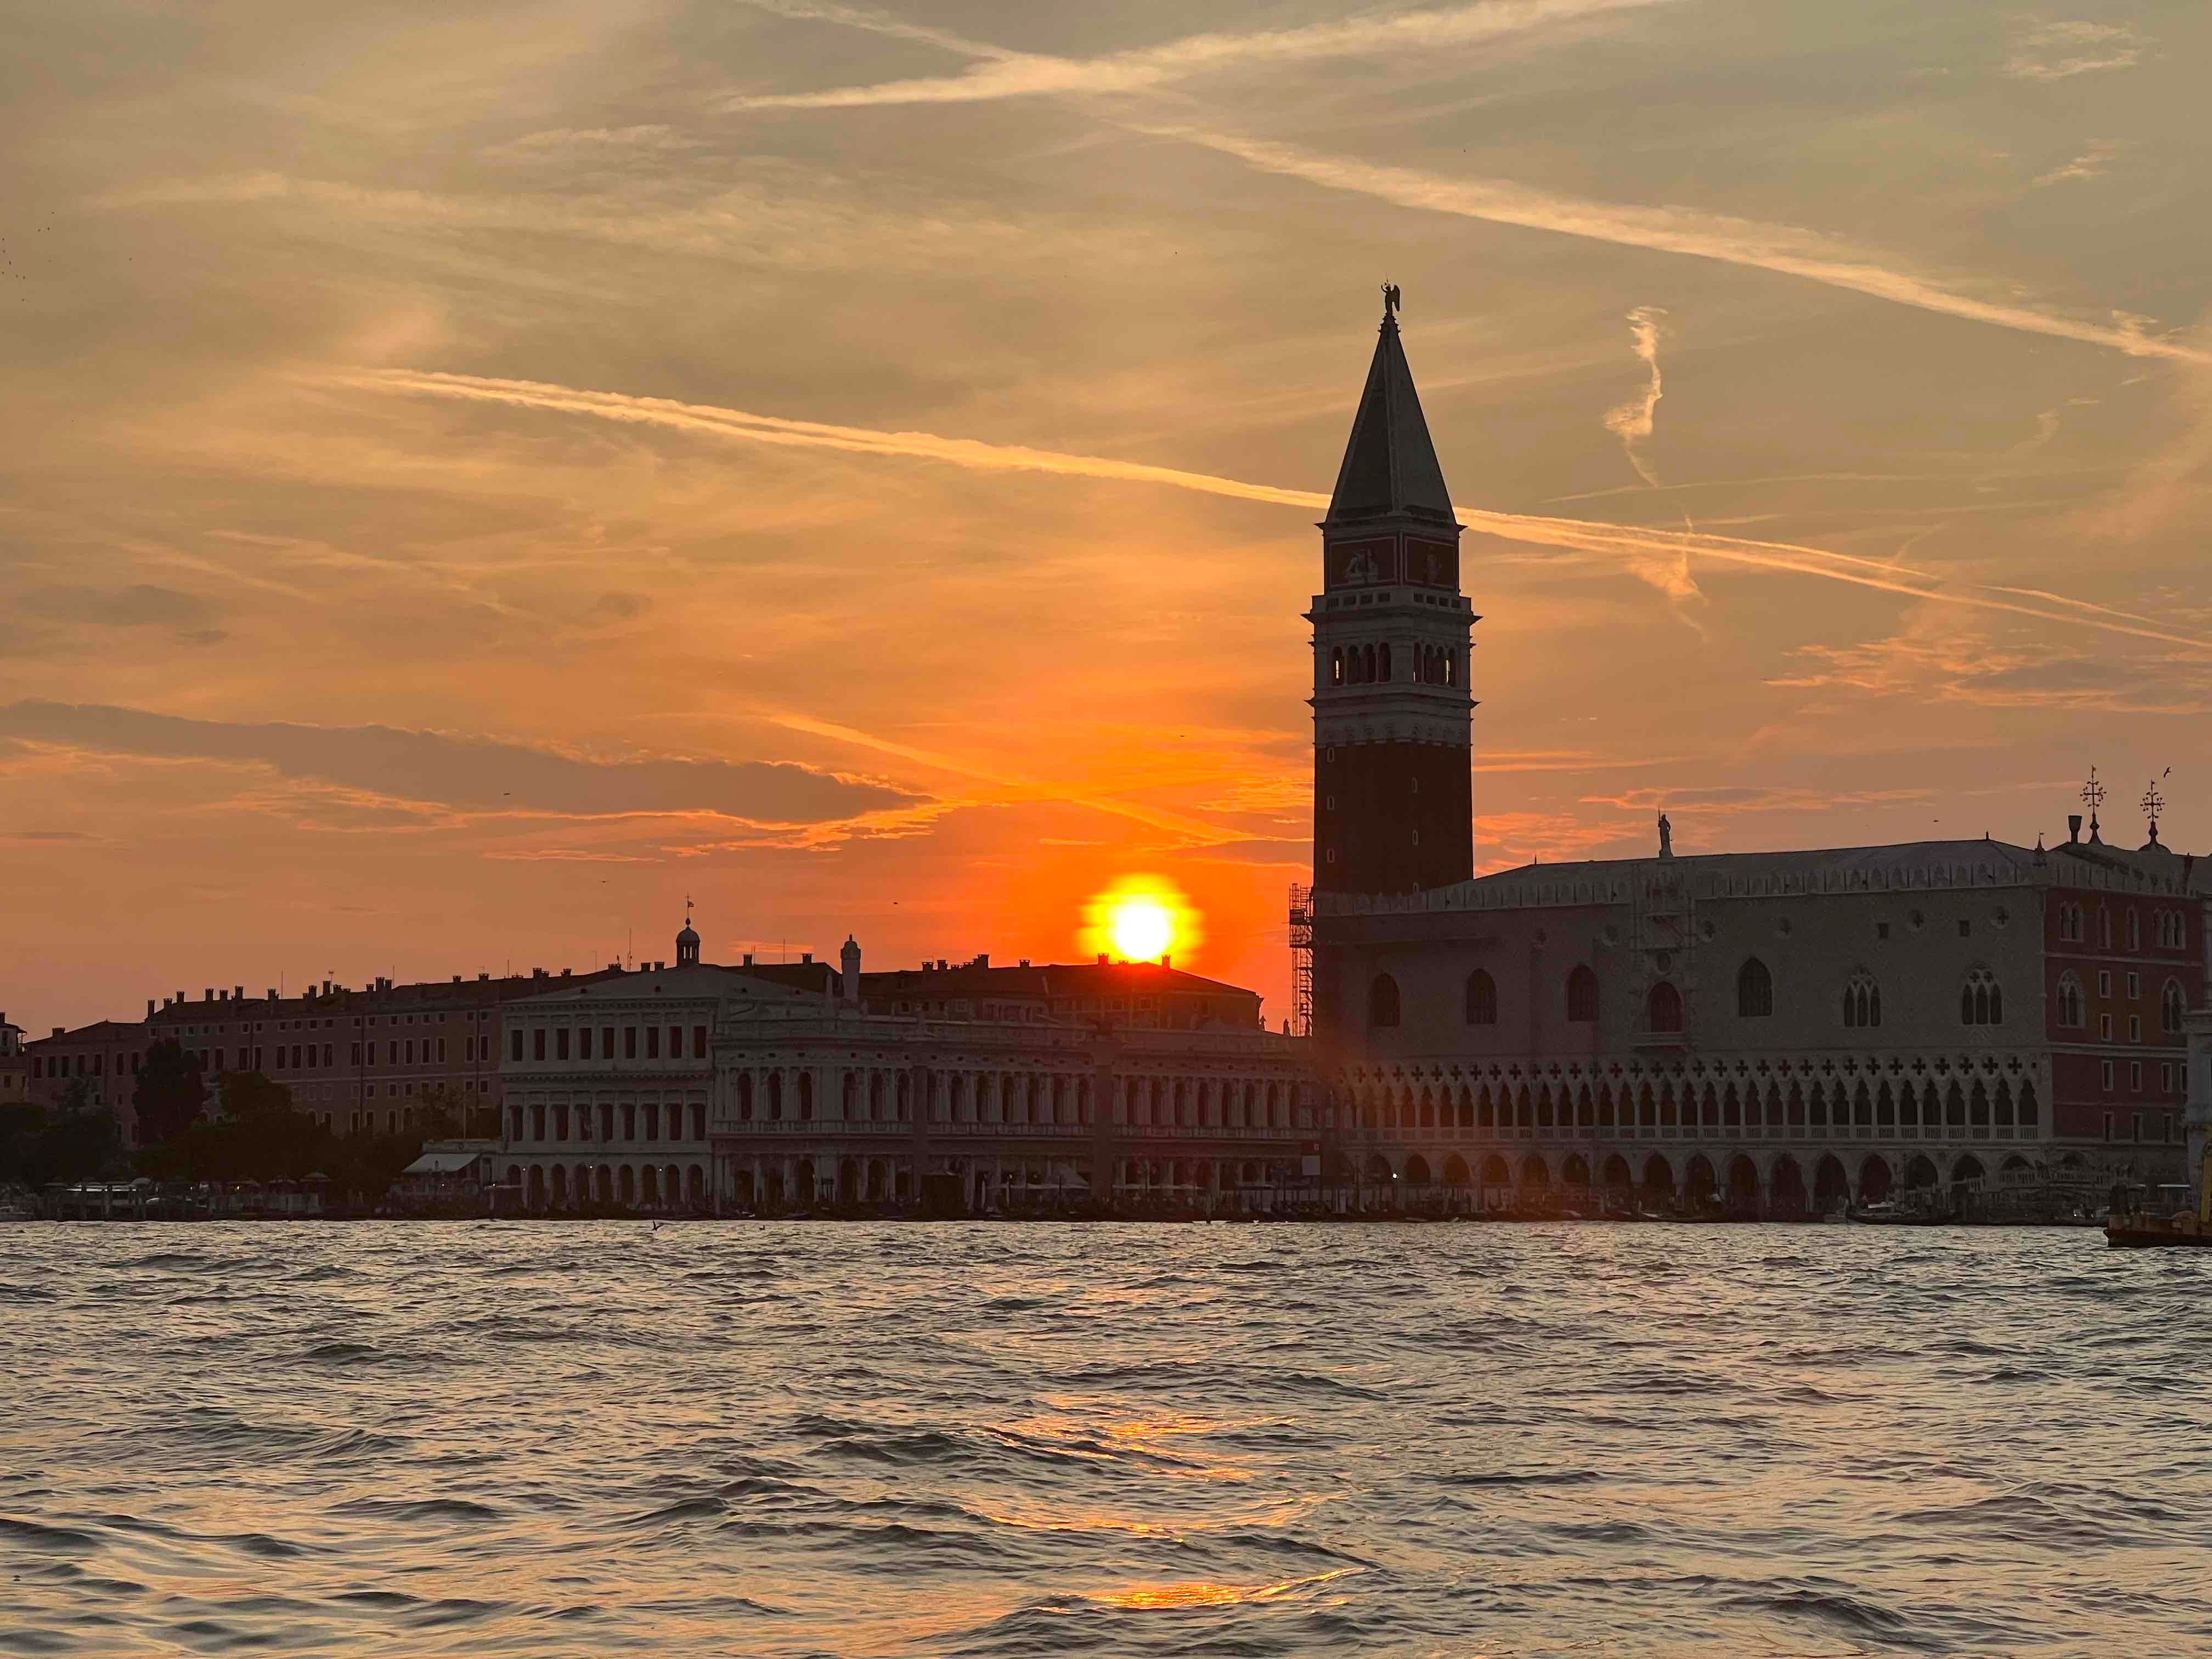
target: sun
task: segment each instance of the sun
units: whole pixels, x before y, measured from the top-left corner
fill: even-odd
[[[1087,902],[1082,934],[1084,950],[1125,962],[1157,962],[1177,951],[1188,951],[1202,942],[1198,911],[1173,883],[1155,875],[1133,875],[1118,878]]]
[[[1109,916],[1108,927],[1115,954],[1127,961],[1154,961],[1169,952],[1175,939],[1175,915],[1162,900],[1150,896],[1133,895],[1114,900]]]

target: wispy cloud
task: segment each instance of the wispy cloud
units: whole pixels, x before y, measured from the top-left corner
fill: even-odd
[[[991,471],[1024,471],[1159,485],[1243,500],[1310,509],[1328,507],[1326,495],[1146,464],[912,432],[895,432],[794,420],[665,399],[586,391],[540,383],[430,372],[368,369],[328,371],[315,379],[363,390],[481,401],[692,432],[730,440],[917,459]],[[2097,615],[1992,590],[1945,586],[1932,576],[1889,562],[1804,546],[1671,530],[1462,508],[1459,515],[1470,529],[1514,541],[1601,556],[1641,574],[1655,558],[1680,565],[1686,580],[1691,560],[1836,580],[1917,600],[2027,617],[2212,653],[2212,641],[2119,611]]]
[[[1653,435],[1656,409],[1664,392],[1658,357],[1659,325],[1667,313],[1662,307],[1638,307],[1627,314],[1635,356],[1648,367],[1649,382],[1642,393],[1615,407],[1605,416],[1605,428],[1620,437],[1630,464],[1647,485],[1656,486],[1662,482],[1639,451],[1639,443]]]
[[[2100,324],[2003,301],[1980,299],[1887,264],[1884,257],[1813,231],[1681,208],[1617,204],[1546,192],[1506,180],[1455,178],[1308,152],[1288,145],[1186,127],[1146,127],[1140,130],[1229,154],[1262,171],[1417,209],[1766,270],[1941,314],[2146,356],[2212,368],[2212,350],[2143,332],[2136,319]]]
[[[2035,25],[2020,35],[2002,70],[2011,78],[2039,82],[2056,82],[2081,75],[2130,68],[2138,62],[2148,42],[2131,25],[2100,23],[2087,21],[2059,21]]]
[[[2113,142],[2100,142],[2092,143],[2079,155],[2036,178],[2033,182],[2033,188],[2043,188],[2063,183],[2091,179],[2103,175],[2120,153],[2122,146]]]
[[[890,105],[961,103],[1046,95],[1115,95],[1146,92],[1215,70],[1351,58],[1390,58],[1443,51],[1607,14],[1669,3],[1674,0],[1486,0],[1486,3],[1312,24],[1288,29],[1189,36],[1155,46],[1084,58],[1008,52],[935,31],[921,32],[849,8],[774,4],[763,8],[787,16],[810,17],[927,41],[980,59],[959,75],[909,79],[799,93],[739,94],[727,100],[734,110],[831,109]]]

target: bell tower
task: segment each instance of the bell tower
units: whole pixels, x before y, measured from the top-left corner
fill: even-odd
[[[1398,289],[1386,285],[1379,337],[1322,534],[1324,580],[1306,617],[1314,629],[1314,887],[1320,892],[1391,894],[1447,885],[1473,875],[1468,684],[1474,613],[1460,590],[1460,526],[1456,521],[1400,338]]]

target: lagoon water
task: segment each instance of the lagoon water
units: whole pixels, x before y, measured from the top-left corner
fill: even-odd
[[[2212,1650],[2212,1259],[2197,1253],[2109,1253],[2098,1233],[1762,1226],[1405,1226],[517,1223],[0,1227],[0,1652],[817,1655],[2202,1654]]]

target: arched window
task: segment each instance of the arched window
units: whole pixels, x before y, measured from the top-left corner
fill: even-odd
[[[1498,995],[1494,980],[1486,969],[1477,969],[1468,975],[1465,988],[1465,1022],[1471,1025],[1495,1025],[1498,1022]]]
[[[1878,983],[1867,969],[1859,969],[1851,975],[1844,988],[1843,1004],[1843,1023],[1848,1029],[1879,1027],[1881,1023],[1881,999]]]
[[[2082,987],[2077,976],[2070,970],[2062,975],[2057,989],[2057,1023],[2061,1027],[2079,1028],[2086,1024]]]
[[[1679,991],[1670,981],[1662,981],[1652,987],[1646,1001],[1650,1031],[1662,1033],[1680,1032],[1683,1028],[1683,1003]]]
[[[1343,648],[1340,647],[1331,648],[1331,685],[1340,686],[1346,683]]]
[[[1599,987],[1595,975],[1587,964],[1578,964],[1569,975],[1566,987],[1566,1018],[1571,1022],[1594,1023],[1598,1019]]]
[[[1978,969],[1970,973],[1961,989],[1961,1024],[1967,1026],[1992,1026],[2002,1024],[2002,992],[1992,974],[1988,969]]]
[[[2183,1017],[2186,1010],[2185,995],[2179,981],[2170,979],[2164,985],[2161,994],[2160,1014],[2160,1030],[2170,1035],[2180,1033],[2183,1027]]]
[[[1771,972],[1760,958],[1752,957],[1745,961],[1739,971],[1736,990],[1739,1018],[1762,1018],[1771,1016],[1773,1010],[1773,989]]]
[[[2139,910],[2130,908],[2126,915],[2125,933],[2128,950],[2132,951],[2141,950],[2141,917]]]
[[[1368,1002],[1368,1024],[1370,1028],[1397,1027],[1401,1019],[1401,997],[1397,983],[1391,975],[1385,973],[1376,975],[1370,984]]]
[[[1376,678],[1376,648],[1371,643],[1361,648],[1361,669],[1360,678],[1363,683],[1373,683]]]
[[[1378,678],[1382,683],[1392,680],[1391,650],[1388,642],[1382,642],[1377,648],[1377,659]]]

